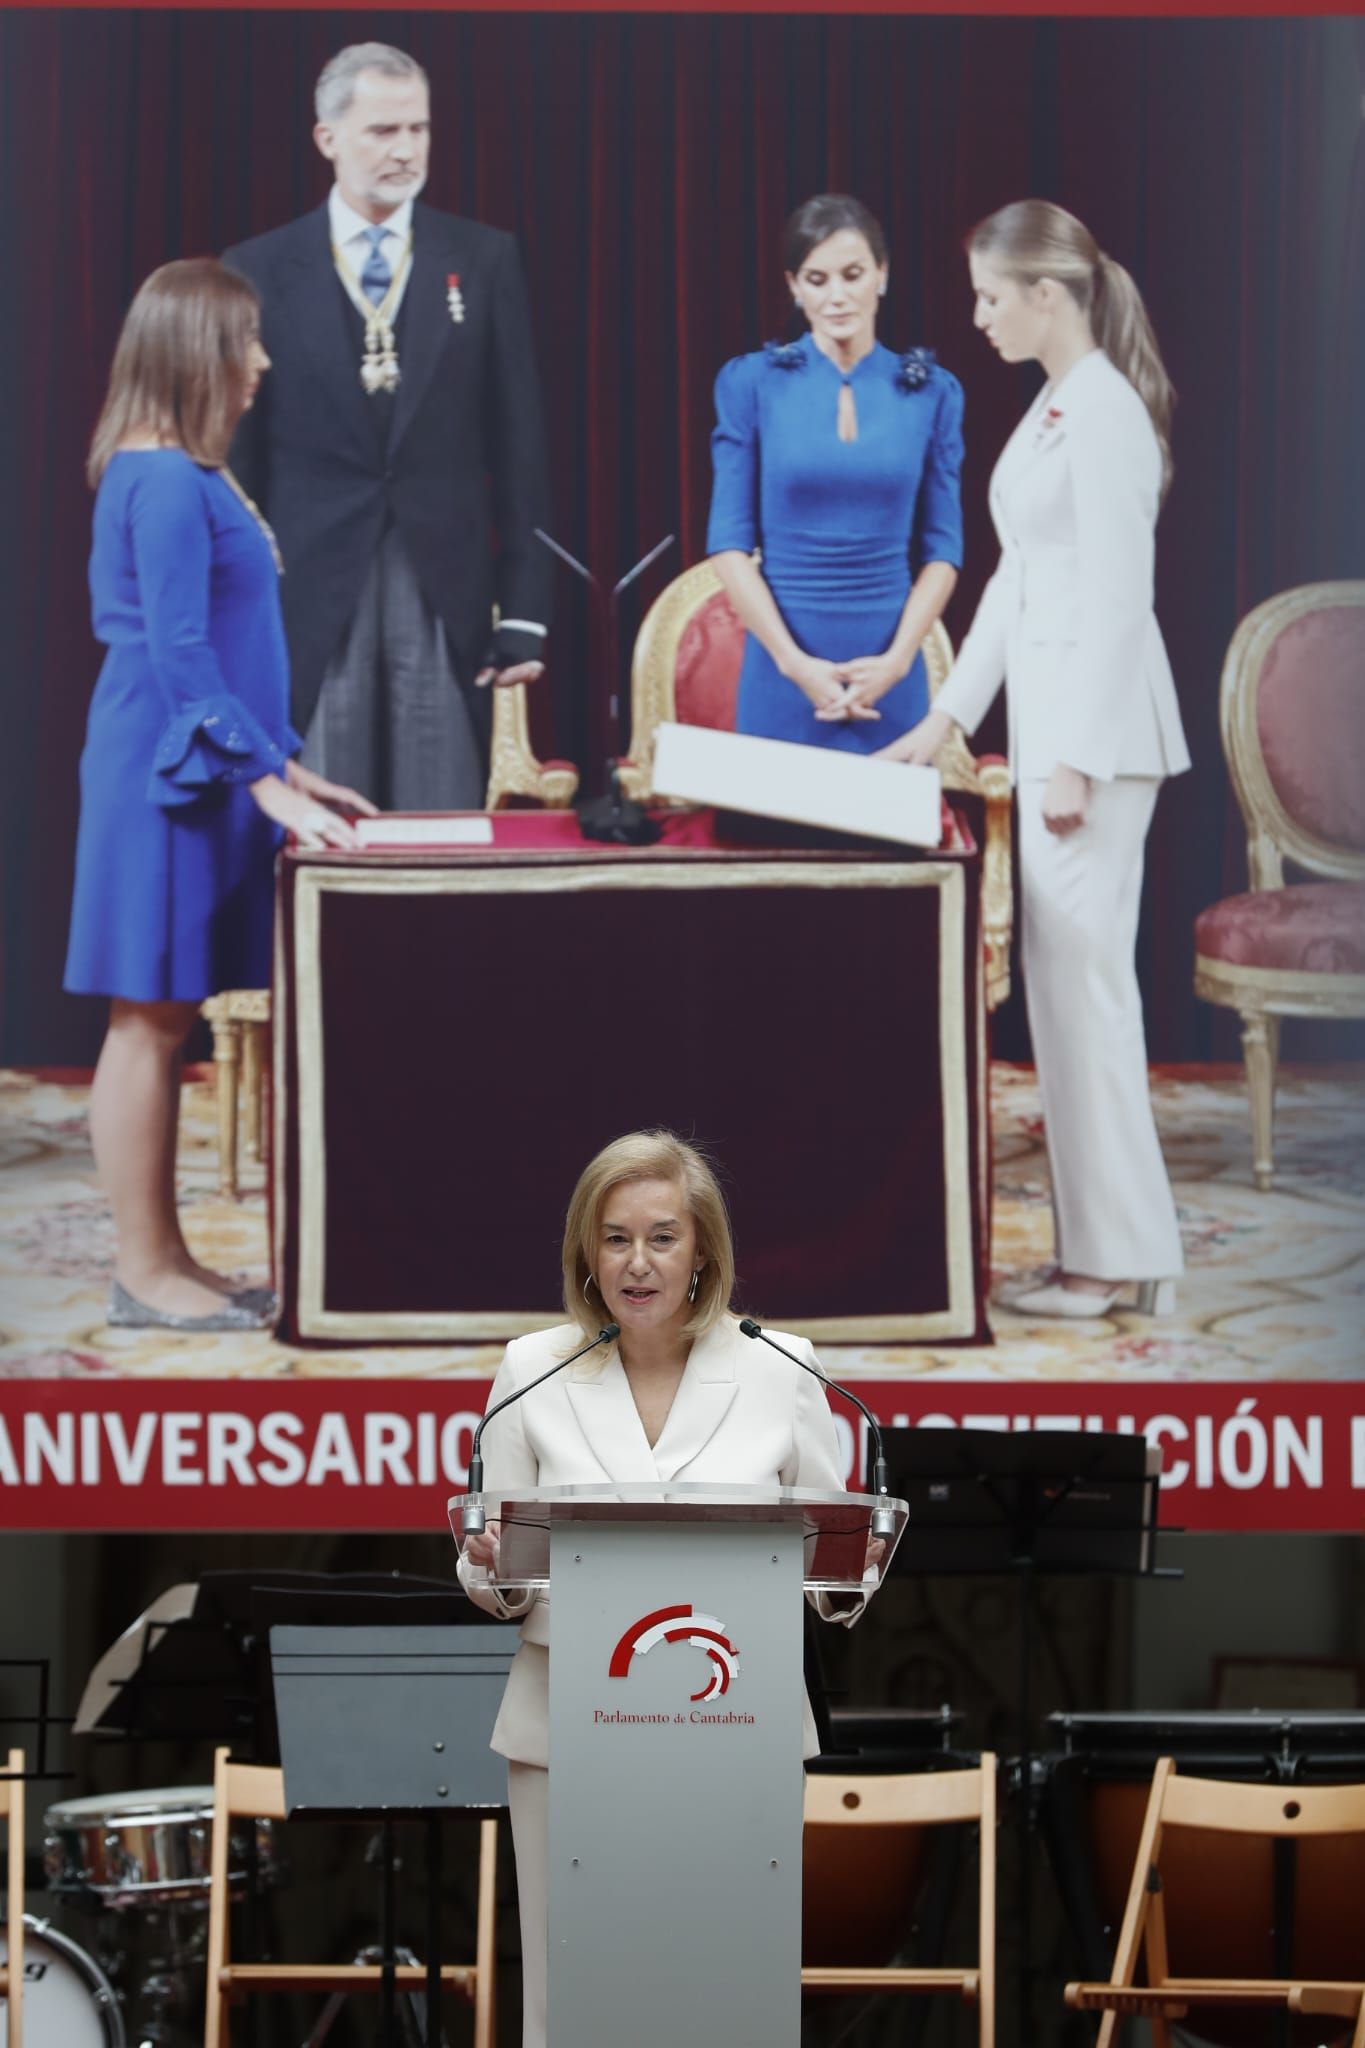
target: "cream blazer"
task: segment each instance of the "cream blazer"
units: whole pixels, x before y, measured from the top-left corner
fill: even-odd
[[[1142,398],[1102,350],[1094,350],[1041,392],[1007,443],[990,481],[990,507],[1003,552],[950,673],[934,704],[973,734],[1005,681],[1008,695],[1010,764],[1016,781],[1045,780],[1060,761],[1100,781],[1122,776],[1164,777],[1190,767],[1170,664],[1153,608],[1154,542],[1161,478],[1160,446]]]
[[[669,1481],[843,1489],[845,1479],[827,1396],[815,1380],[760,1341],[745,1338],[729,1315],[694,1344],[663,1430],[650,1448],[616,1348],[583,1359],[526,1396],[490,1424],[483,1443],[486,1488],[492,1492],[515,1488]],[[491,1745],[518,1762],[544,1765],[548,1754],[548,1594],[507,1595],[481,1581],[461,1556],[459,1578],[473,1602],[502,1618],[523,1617],[520,1642]],[[490,1392],[489,1407],[581,1344],[582,1333],[568,1324],[511,1341]],[[811,1596],[820,1617],[849,1626],[860,1617],[877,1577],[873,1572],[862,1595]],[[815,1364],[817,1356],[807,1339],[773,1330],[774,1339]],[[806,1755],[817,1752],[813,1721],[806,1706]]]

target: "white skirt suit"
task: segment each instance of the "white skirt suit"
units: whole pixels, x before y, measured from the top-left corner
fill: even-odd
[[[663,1430],[650,1448],[616,1348],[581,1359],[491,1422],[484,1441],[485,1485],[490,1492],[514,1488],[670,1481],[843,1489],[843,1461],[826,1395],[815,1380],[760,1342],[744,1338],[730,1315],[694,1344]],[[548,1594],[507,1597],[482,1582],[461,1557],[459,1576],[473,1601],[501,1617],[525,1616],[491,1745],[509,1759],[509,1800],[517,1865],[523,1953],[524,2048],[542,2048],[545,2041],[547,1768],[548,1762]],[[490,1392],[489,1407],[582,1344],[582,1332],[568,1324],[511,1341]],[[851,1625],[862,1612],[868,1595],[810,1597],[823,1618]],[[808,1340],[773,1330],[775,1340],[815,1364]],[[806,1704],[806,1756],[817,1753],[814,1723]]]
[[[1142,1012],[1134,960],[1145,840],[1161,779],[1190,767],[1171,668],[1153,609],[1154,541],[1162,475],[1159,443],[1142,398],[1102,350],[1095,349],[1040,394],[1006,445],[991,479],[990,505],[1003,553],[936,705],[971,735],[1005,682],[1019,828],[1025,987],[1050,1158],[1057,1260],[1065,1269],[1112,1281],[1173,1278],[1183,1266],[1175,1209],[1151,1113]],[[1054,835],[1043,824],[1042,801],[1048,779],[1059,762],[1084,773],[1093,783],[1086,822],[1072,834]]]

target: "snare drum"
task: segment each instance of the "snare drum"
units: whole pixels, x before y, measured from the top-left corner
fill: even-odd
[[[149,1908],[180,1903],[208,1903],[214,1792],[209,1785],[97,1796],[60,1802],[47,1809],[44,1859],[49,1889],[62,1894],[95,1895],[108,1908]],[[259,1890],[278,1883],[272,1821],[263,1819],[236,1821],[230,1839],[230,1884],[237,1895],[247,1884],[253,1828],[255,1852],[254,1882]]]
[[[117,2000],[103,1971],[86,1952],[44,1920],[24,1914],[23,2031],[26,2048],[125,2048],[126,2034]],[[0,2048],[9,2048],[8,2001],[0,2001]],[[0,1962],[7,1959],[7,1937],[0,1923]]]

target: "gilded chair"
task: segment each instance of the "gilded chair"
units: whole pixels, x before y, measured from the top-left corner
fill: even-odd
[[[485,797],[485,810],[492,811],[502,808],[511,796],[528,798],[552,810],[569,808],[578,789],[578,771],[571,762],[555,759],[541,763],[533,753],[530,740],[527,685],[520,683],[493,690],[489,780]]]
[[[214,1068],[220,1192],[234,1200],[238,1193],[238,1126],[244,1116],[246,1153],[254,1160],[262,1158],[265,1148],[265,1076],[270,1010],[269,990],[231,990],[207,999],[200,1008],[213,1033]],[[489,777],[485,797],[485,810],[499,810],[513,797],[527,798],[552,810],[570,807],[578,788],[578,770],[563,759],[540,763],[531,748],[526,684],[517,684],[493,690]]]
[[[1365,1017],[1365,581],[1304,585],[1263,602],[1241,622],[1230,645],[1221,680],[1220,721],[1224,752],[1247,832],[1249,889],[1204,909],[1195,923],[1195,990],[1200,997],[1239,1012],[1251,1110],[1254,1182],[1263,1192],[1272,1185],[1274,1096],[1281,1021],[1286,1016],[1350,1019]],[[1319,879],[1285,884],[1285,862]]]
[[[702,561],[676,578],[661,593],[644,618],[634,647],[631,682],[631,756],[619,766],[622,788],[637,801],[650,800],[654,736],[660,723],[677,721],[723,730],[733,730],[745,632],[710,561]],[[943,788],[983,799],[985,820],[982,889],[986,1000],[992,1010],[1006,999],[1010,984],[1009,953],[1013,911],[1010,784],[1007,765],[997,757],[974,758],[957,730],[938,758]],[[934,625],[923,646],[931,698],[945,680],[953,659],[950,639],[941,624]]]

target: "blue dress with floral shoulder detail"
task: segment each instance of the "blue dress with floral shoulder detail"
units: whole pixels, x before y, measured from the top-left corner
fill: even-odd
[[[197,1001],[224,988],[264,986],[270,979],[274,854],[281,834],[258,808],[246,785],[283,765],[301,743],[288,722],[288,663],[273,554],[263,530],[217,471],[201,467],[178,449],[117,452],[96,494],[90,580],[95,634],[108,648],[92,698],[81,765],[81,805],[74,898],[64,985],[69,991],[145,1001]]]
[[[717,424],[712,437],[714,484],[706,551],[762,549],[762,573],[795,640],[810,655],[837,661],[883,653],[893,640],[914,577],[928,561],[962,565],[960,496],[962,392],[958,381],[919,350],[904,359],[878,343],[846,377],[807,334],[797,343],[731,359],[719,373],[715,388]],[[756,637],[748,636],[741,672],[736,726],[740,732],[863,753],[883,747],[920,720],[929,706],[923,656],[878,703],[880,720],[822,724],[805,695],[779,671]],[[837,430],[839,387],[851,384],[857,413],[857,439],[842,443]]]

